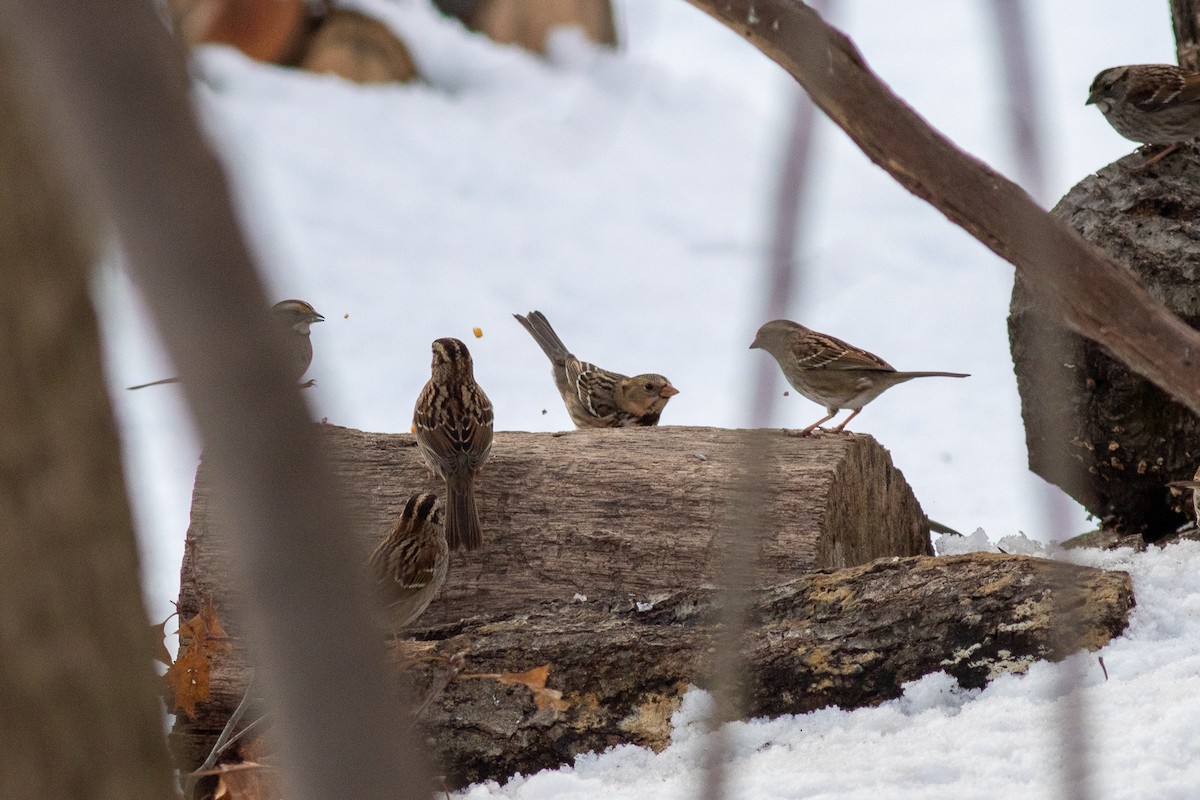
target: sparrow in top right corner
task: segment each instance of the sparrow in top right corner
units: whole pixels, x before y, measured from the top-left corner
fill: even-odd
[[[762,325],[749,349],[763,349],[775,358],[789,384],[804,397],[826,407],[827,415],[803,430],[800,435],[807,436],[842,409],[851,409],[852,413],[833,430],[840,431],[869,403],[892,386],[918,377],[970,377],[962,373],[929,371],[919,372],[900,372],[876,355],[829,335],[817,332],[790,320],[775,320]]]
[[[611,428],[637,426],[656,426],[669,399],[680,392],[663,375],[645,374],[628,377],[579,360],[569,351],[541,312],[532,310],[527,316],[513,315],[533,337],[551,362],[555,383],[570,416],[577,428]]]
[[[1086,104],[1095,104],[1113,128],[1124,137],[1146,145],[1167,147],[1135,169],[1140,170],[1147,168],[1178,148],[1181,144],[1193,141],[1200,136],[1200,73],[1167,64],[1143,64],[1112,67],[1100,72],[1092,82]]]

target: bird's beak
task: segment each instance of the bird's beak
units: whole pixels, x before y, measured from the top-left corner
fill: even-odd
[[[760,342],[758,336],[749,347],[749,349],[758,349],[761,347]]]
[[[309,316],[307,322],[312,323],[321,322],[326,319],[320,314],[314,311]]]
[[[665,398],[669,398],[678,394],[679,394],[679,390],[669,383],[660,391],[660,397]]]
[[[1090,93],[1085,105],[1091,105],[1096,103],[1099,98],[1100,90],[1095,90]]]

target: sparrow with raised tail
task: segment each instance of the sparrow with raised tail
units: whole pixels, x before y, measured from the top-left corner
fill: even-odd
[[[310,324],[324,321],[324,317],[313,309],[311,305],[301,300],[289,299],[275,304],[271,311],[273,318],[278,321],[285,333],[288,363],[295,381],[299,381],[311,365],[313,352],[310,336]],[[158,385],[177,383],[181,380],[177,377],[172,377],[126,388],[130,391]],[[315,385],[313,380],[301,384],[302,389]]]
[[[527,316],[513,315],[532,336],[552,363],[552,373],[558,390],[575,425],[579,428],[608,428],[632,426],[656,426],[667,401],[679,392],[663,375],[645,374],[628,377],[579,360],[569,352],[541,312],[532,310]]]
[[[419,396],[414,411],[413,426],[417,443],[427,465],[446,482],[445,527],[450,549],[476,550],[483,544],[476,507],[473,484],[475,475],[489,455],[493,438],[493,408],[487,396],[474,379],[472,359],[465,345],[455,338],[441,338],[433,342],[431,376]]]
[[[420,616],[440,589],[447,575],[449,550],[443,527],[442,513],[435,494],[423,493],[410,497],[390,532],[378,545],[370,556],[369,565],[375,581],[377,597],[391,629],[397,631],[410,625]]]
[[[962,378],[968,374],[948,372],[899,372],[878,356],[831,336],[817,332],[789,320],[776,320],[763,324],[749,349],[764,349],[775,358],[789,384],[804,397],[826,407],[827,415],[803,430],[800,435],[808,435],[823,423],[831,419],[842,409],[851,409],[852,413],[833,430],[840,431],[869,403],[890,387],[914,378],[935,376]]]
[[[1176,149],[1180,144],[1195,140],[1200,134],[1200,73],[1167,64],[1145,64],[1113,67],[1100,72],[1092,82],[1086,104],[1096,105],[1114,129],[1124,137],[1146,145],[1167,145],[1165,149],[1146,161],[1138,169],[1146,168]]]

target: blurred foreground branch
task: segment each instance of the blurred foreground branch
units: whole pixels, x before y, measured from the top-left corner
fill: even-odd
[[[384,673],[382,643],[370,626],[369,602],[359,565],[341,544],[349,525],[303,402],[285,366],[284,347],[265,312],[267,302],[234,215],[222,169],[198,129],[189,99],[186,73],[151,5],[135,0],[109,2],[1,0],[0,44],[13,54],[13,76],[37,129],[85,203],[104,212],[120,240],[133,278],[144,296],[179,374],[216,480],[227,489],[229,519],[236,530],[238,576],[250,599],[247,629],[266,692],[272,703],[288,798],[427,798],[430,787],[404,740],[400,713]]]
[[[687,0],[745,37],[794,76],[823,111],[851,137],[867,156],[918,197],[924,199],[1018,269],[1032,283],[1073,330],[1101,344],[1130,367],[1200,415],[1200,373],[1195,368],[1195,354],[1200,352],[1200,335],[1174,316],[1164,305],[1151,297],[1129,271],[1043,210],[1020,187],[961,150],[927,124],[870,71],[854,44],[843,34],[825,24],[813,10],[797,0]]]

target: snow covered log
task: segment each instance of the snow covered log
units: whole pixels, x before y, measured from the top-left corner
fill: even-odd
[[[1200,417],[1112,356],[1102,346],[1067,329],[1049,299],[1018,270],[1012,297],[1009,326],[1031,469],[1068,493],[1116,533],[1140,533],[1153,542],[1184,524],[1190,497],[1169,493],[1167,481],[1191,478],[1200,462]],[[1051,212],[1121,263],[1188,325],[1200,329],[1200,297],[1194,288],[1200,265],[1200,201],[1196,179],[1200,156],[1186,147],[1146,171],[1133,171],[1145,157],[1136,153],[1080,181]]]
[[[1081,648],[1097,649],[1123,630],[1134,602],[1129,575],[1022,556],[974,554],[957,557],[885,559],[857,567],[813,573],[758,591],[744,649],[749,669],[746,694],[748,716],[802,713],[832,705],[853,709],[900,697],[903,684],[939,670],[951,674],[963,687],[978,688],[1000,674],[1023,672],[1035,659],[1059,659]],[[421,718],[427,744],[452,786],[570,763],[576,755],[628,742],[660,750],[670,742],[671,718],[688,686],[706,684],[706,665],[714,640],[714,590],[692,587],[641,606],[624,598],[540,604],[513,615],[489,615],[415,632],[432,650],[410,670],[420,695],[445,669],[438,659],[466,653],[465,671],[434,699]],[[245,689],[248,673],[236,642],[232,655],[214,661],[213,699],[200,707],[194,722],[182,717],[171,738],[181,765],[197,764],[204,757]]]
[[[477,498],[485,542],[482,551],[454,554],[446,586],[422,619],[423,624],[450,622],[473,615],[518,612],[542,601],[569,601],[575,594],[623,596],[638,600],[714,581],[714,536],[726,521],[740,478],[745,451],[765,460],[770,498],[760,558],[762,585],[777,583],[814,570],[857,565],[882,557],[931,554],[927,521],[911,490],[883,447],[867,435],[797,438],[777,430],[752,431],[709,428],[663,427],[557,433],[496,432],[492,454],[477,481]],[[411,434],[379,434],[325,425],[330,456],[357,526],[346,546],[360,548],[363,559],[388,530],[411,493],[444,489],[425,467]],[[226,610],[235,610],[227,556],[219,534],[219,503],[201,465],[197,477],[181,579],[180,611],[191,616],[204,598],[215,600]]]

